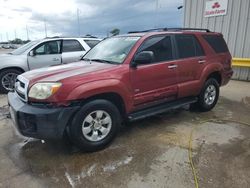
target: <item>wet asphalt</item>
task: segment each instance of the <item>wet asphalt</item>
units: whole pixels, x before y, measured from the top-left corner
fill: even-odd
[[[0,187],[84,187],[137,187],[145,188],[149,187],[190,188],[195,186],[188,156],[189,140],[191,131],[193,130],[192,142],[193,146],[193,159],[197,174],[200,187],[211,188],[235,187],[247,188],[250,184],[250,126],[235,122],[229,122],[233,120],[250,123],[250,82],[231,81],[227,86],[221,88],[221,96],[217,105],[212,111],[204,113],[190,111],[185,107],[126,125],[122,129],[117,138],[109,147],[101,151],[93,153],[83,153],[66,142],[44,141],[22,137],[15,130],[10,119],[6,118],[8,110],[6,95],[0,95]]]

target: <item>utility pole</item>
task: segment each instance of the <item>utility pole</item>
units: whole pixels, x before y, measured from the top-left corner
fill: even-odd
[[[158,0],[156,0],[155,11],[155,28],[157,28],[158,24],[158,4],[159,4]]]
[[[15,35],[15,39],[17,39],[17,37],[16,28],[14,31]]]
[[[9,41],[8,33],[6,31],[6,34],[7,44]]]
[[[47,31],[46,20],[44,18],[44,24],[45,34],[45,38],[47,38]]]
[[[79,13],[80,10],[77,8],[77,16],[78,30],[78,35],[80,38],[80,26]]]
[[[26,28],[27,40],[29,40],[29,36],[28,27],[26,24]]]

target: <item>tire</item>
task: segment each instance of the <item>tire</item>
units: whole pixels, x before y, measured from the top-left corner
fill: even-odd
[[[98,100],[91,101],[86,104],[78,111],[73,120],[69,128],[69,137],[72,142],[78,147],[82,150],[89,152],[97,151],[105,148],[116,136],[120,127],[121,123],[121,117],[119,111],[115,105],[107,100],[97,99]]]
[[[205,83],[198,98],[198,102],[194,104],[200,111],[205,112],[209,111],[214,108],[214,107],[217,103],[219,95],[219,85],[216,79],[212,78],[209,78]]]
[[[8,93],[10,90],[14,89],[14,84],[15,82],[16,76],[20,75],[22,72],[20,70],[14,69],[7,69],[0,72],[0,92],[3,93]],[[7,87],[7,84],[4,85],[4,81],[6,84],[6,79],[8,80],[9,78],[9,85],[10,87]],[[11,76],[12,74],[12,78]],[[11,87],[12,85],[13,87]]]

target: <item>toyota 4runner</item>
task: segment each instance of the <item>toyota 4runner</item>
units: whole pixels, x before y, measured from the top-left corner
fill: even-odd
[[[219,95],[219,87],[228,83],[232,75],[231,62],[231,57],[226,44],[221,34],[202,29],[161,29],[130,33],[105,39],[88,52],[80,62],[29,71],[17,77],[14,91],[8,93],[8,100],[10,107],[10,113],[14,123],[22,135],[42,139],[53,139],[62,138],[66,133],[74,144],[86,151],[95,151],[103,148],[114,139],[122,122],[127,121],[133,121],[185,105],[190,104],[203,111],[209,111],[216,105]]]

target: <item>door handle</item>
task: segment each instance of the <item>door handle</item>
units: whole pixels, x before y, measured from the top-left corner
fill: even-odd
[[[199,64],[203,64],[207,61],[203,60],[199,60],[198,62]]]
[[[53,58],[53,61],[59,61],[61,59],[57,58]]]
[[[178,67],[178,65],[169,65],[168,68],[170,69],[174,69]]]

